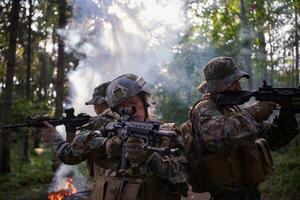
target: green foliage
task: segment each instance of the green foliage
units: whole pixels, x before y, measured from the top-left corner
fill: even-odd
[[[300,146],[296,147],[290,147],[286,152],[282,153],[273,153],[274,163],[274,171],[269,179],[261,185],[261,189],[263,193],[263,197],[267,199],[278,200],[287,200],[298,199],[300,194]]]
[[[177,92],[171,91],[169,91],[163,88],[161,88],[156,94],[156,100],[161,103],[158,105],[159,115],[161,116],[161,120],[164,122],[174,122],[178,124],[182,123],[188,119],[188,109],[187,104],[184,103],[180,97]]]
[[[14,150],[11,155],[12,155],[12,169],[13,173],[6,175],[0,175],[0,199],[47,199],[47,189],[48,185],[51,181],[53,176],[52,169],[52,163],[51,159],[52,152],[47,149],[41,154],[31,153],[29,163],[22,163],[18,153],[18,148],[14,148]]]

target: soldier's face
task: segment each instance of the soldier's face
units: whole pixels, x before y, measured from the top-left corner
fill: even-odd
[[[94,110],[97,115],[101,114],[102,112],[108,108],[107,102],[106,104],[105,102],[97,105],[94,105]]]
[[[241,90],[241,86],[239,80],[238,80],[234,82],[231,86],[226,89],[226,91],[240,91]]]
[[[144,104],[141,98],[137,95],[133,97],[124,102],[119,106],[122,107],[135,107],[136,111],[134,115],[132,116],[132,120],[137,121],[145,121],[145,116]]]

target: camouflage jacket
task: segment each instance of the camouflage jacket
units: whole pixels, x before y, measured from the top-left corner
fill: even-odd
[[[198,149],[202,151],[216,152],[221,151],[225,149],[238,147],[254,141],[259,135],[262,130],[261,124],[260,126],[250,114],[250,113],[244,110],[237,106],[228,107],[224,108],[220,107],[212,101],[208,95],[200,101],[195,105],[193,110],[191,114],[191,121],[193,125],[195,143]]]
[[[70,164],[72,165],[77,164],[91,157],[92,158],[95,172],[95,176],[118,176],[118,170],[120,166],[120,157],[114,158],[107,158],[105,147],[105,143],[107,139],[103,133],[103,129],[99,126],[98,130],[88,130],[86,129],[77,134],[71,144],[66,142],[60,137],[56,137],[54,144],[56,152],[60,160],[66,164]],[[180,138],[174,142],[170,143],[164,139],[161,145],[165,147],[167,145],[173,148],[177,148],[181,151],[175,155],[161,155],[158,153],[153,153],[143,165],[139,166],[138,174],[143,177],[153,176],[158,177],[171,183],[172,184],[178,184],[185,183],[186,179],[186,170],[187,160],[183,154],[184,148],[183,142]],[[130,174],[132,173],[129,169],[126,175],[130,176],[132,175],[136,176],[136,174]],[[169,127],[162,126],[166,129],[171,128]],[[103,119],[98,118],[103,121]]]
[[[54,140],[54,149],[58,157],[63,163],[71,165],[79,164],[81,162],[86,160],[91,157],[97,157],[105,155],[105,149],[103,149],[103,145],[107,139],[102,135],[101,131],[108,122],[113,120],[118,121],[120,117],[109,109],[107,109],[96,117],[91,119],[90,122],[82,126],[71,143],[64,141],[60,135],[56,134]]]

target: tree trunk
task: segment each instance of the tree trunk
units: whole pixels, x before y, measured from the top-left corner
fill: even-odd
[[[61,116],[63,113],[64,92],[64,74],[65,70],[64,63],[64,44],[63,39],[59,34],[58,39],[58,51],[57,66],[57,70],[56,89],[56,94],[57,94],[56,98],[55,109],[55,116]],[[59,3],[59,28],[61,29],[65,27],[66,23],[66,18],[65,14],[66,10],[66,1],[64,0],[60,0]]]
[[[28,24],[27,31],[27,42],[26,61],[27,65],[26,74],[26,96],[27,100],[29,100],[31,95],[30,86],[31,86],[30,82],[31,74],[31,55],[32,37],[32,31],[31,27],[32,21],[32,15],[33,9],[32,0],[28,0],[29,6]]]
[[[252,90],[253,88],[252,65],[251,55],[252,57],[252,35],[249,24],[249,21],[246,15],[247,10],[246,9],[245,1],[243,0],[240,1],[241,9],[240,17],[241,23],[241,40],[240,38],[241,46],[241,64],[245,67],[247,72],[250,76],[249,80],[248,81],[248,86],[249,90]]]
[[[269,53],[270,59],[270,74],[269,72],[270,76],[270,85],[272,85],[273,87],[274,79],[274,62],[273,58],[274,52],[274,48],[272,42],[273,42],[272,31],[271,33],[272,28],[272,24],[271,24],[270,20],[268,20],[267,31],[268,31],[268,35],[269,39],[268,42],[270,46],[270,55]],[[267,4],[267,8],[268,14],[270,14],[271,4],[272,3],[268,0],[266,0]]]
[[[262,67],[263,69],[263,80],[267,80],[265,81],[269,82],[269,77],[267,67],[267,52],[266,48],[265,31],[266,12],[265,7],[264,8],[265,1],[263,0],[261,0],[256,2],[257,8],[256,10],[257,14],[257,29],[258,27],[257,36],[259,44],[258,55],[258,61],[259,67]]]
[[[48,80],[50,79],[44,78],[49,76],[49,74],[47,70],[47,54],[46,50],[47,46],[47,36],[48,38],[47,26],[44,26],[44,30],[43,28],[44,33],[42,34],[45,34],[43,40],[44,40],[43,49],[43,54],[42,52],[39,56],[40,60],[39,68],[38,85],[39,90],[38,93],[38,99],[42,101],[46,100],[48,95],[47,96],[47,91],[49,83]],[[44,21],[48,21],[48,8],[48,1],[45,0],[44,3],[45,4],[43,12],[45,16],[45,17]]]
[[[64,74],[65,70],[64,63],[64,42],[62,36],[58,35],[58,48],[57,69],[56,90],[55,111],[55,116],[57,117],[62,116],[63,112],[64,92]],[[66,23],[66,15],[65,17],[66,9],[66,0],[59,0],[59,9],[59,28],[61,29],[65,27]],[[53,167],[52,165],[53,170],[57,170],[56,169],[60,163],[56,156],[55,154],[53,157]]]
[[[299,84],[299,29],[298,16],[300,10],[297,6],[296,2],[294,2],[295,8],[294,7],[295,15],[295,54],[296,52],[295,59],[295,74],[296,72],[295,80],[296,78],[295,83],[297,87]]]
[[[31,27],[32,21],[32,15],[33,9],[32,0],[28,0],[29,8],[28,22],[27,33],[27,42],[26,61],[27,66],[26,71],[26,98],[29,102],[30,101],[31,95],[31,91],[30,87],[31,85],[30,81],[31,75],[31,57],[32,31]],[[29,147],[28,140],[28,132],[25,132],[24,134],[24,138],[23,151],[22,160],[26,162],[29,160],[28,151],[28,145]]]
[[[3,125],[7,125],[10,121],[11,109],[12,102],[13,84],[13,80],[16,62],[16,51],[17,35],[19,18],[20,4],[20,0],[12,0],[12,5],[11,10],[9,16],[10,27],[9,28],[9,45],[7,57],[7,63],[6,76],[4,94],[2,112]],[[10,173],[10,130],[2,130],[2,134],[0,134],[1,138],[0,145],[1,143],[0,149],[1,147],[0,158],[0,172],[4,174],[6,173]]]
[[[269,25],[268,29],[269,41],[268,40],[270,47],[270,68],[271,66],[270,75],[270,85],[273,85],[274,81],[274,68],[273,53],[274,55],[273,51],[272,38],[271,28],[269,24],[268,27]]]
[[[285,70],[286,60],[286,47],[285,42],[286,42],[283,38],[282,45],[283,49],[282,64],[283,65],[282,70],[284,71]],[[288,84],[289,86],[290,82],[289,80],[287,84]],[[289,70],[287,70],[287,75],[289,72]],[[288,68],[290,67],[288,66],[287,66]]]
[[[42,39],[44,43],[42,52],[39,55],[39,60],[40,60],[38,68],[39,70],[37,78],[38,86],[39,89],[37,94],[39,102],[40,101],[44,101],[46,100],[48,95],[47,94],[48,84],[49,86],[48,78],[45,78],[50,76],[47,70],[47,54],[46,50],[47,44],[47,35],[48,37],[47,31],[47,27],[45,24],[43,30],[44,37]],[[34,148],[38,148],[40,145],[41,137],[41,133],[39,132],[34,134],[34,142],[33,144]],[[43,21],[43,22],[47,22],[49,14],[48,9],[49,9],[47,0],[43,0],[44,4],[43,11],[45,17]]]

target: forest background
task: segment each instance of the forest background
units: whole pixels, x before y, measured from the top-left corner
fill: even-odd
[[[250,90],[257,89],[265,79],[270,85],[278,87],[297,87],[299,83],[299,26],[300,4],[299,0],[224,0],[203,1],[199,0],[163,1],[155,1],[163,8],[173,4],[180,5],[181,15],[165,27],[165,23],[153,23],[149,26],[145,25],[146,17],[141,23],[136,17],[139,10],[147,8],[142,2],[125,0],[102,1],[92,0],[85,1],[75,0],[71,1],[61,0],[50,1],[46,0],[0,0],[0,96],[1,126],[13,123],[24,122],[28,116],[34,116],[41,113],[61,117],[65,108],[74,106],[77,112],[93,113],[84,106],[84,100],[90,99],[94,87],[106,80],[105,77],[112,79],[119,74],[132,72],[142,76],[150,83],[154,91],[154,99],[156,103],[156,114],[163,121],[182,123],[188,119],[188,110],[201,96],[196,87],[203,79],[202,68],[209,59],[220,55],[233,57],[241,69],[252,75],[249,80],[243,82],[243,87]],[[54,174],[51,148],[40,141],[39,129],[17,129],[15,130],[0,130],[0,199],[46,199],[48,190]],[[288,147],[274,153],[274,173],[261,187],[264,199],[300,199],[300,140],[298,136]],[[112,35],[109,44],[101,42],[100,46],[92,46],[91,43],[105,38],[107,34]],[[88,88],[78,88],[80,77],[88,84]],[[80,12],[89,9],[93,8],[90,15]],[[167,57],[167,61],[162,61],[158,54]],[[37,148],[42,148],[43,152],[37,151]],[[141,38],[137,33],[146,36]],[[151,11],[159,16],[155,10]],[[86,91],[81,94],[79,90]],[[94,74],[98,70],[100,74]],[[84,175],[84,167],[81,167]],[[130,32],[126,27],[131,28]]]

